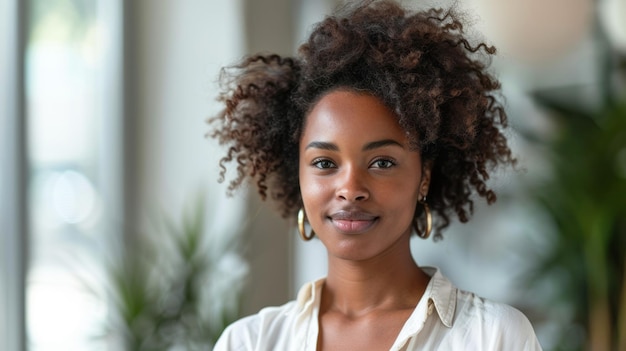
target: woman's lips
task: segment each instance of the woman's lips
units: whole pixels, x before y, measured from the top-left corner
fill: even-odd
[[[348,234],[358,234],[367,231],[370,227],[374,225],[378,218],[378,217],[363,211],[350,211],[342,210],[332,214],[330,217],[331,222],[335,228],[341,232]]]
[[[349,220],[332,220],[333,225],[341,232],[348,234],[359,234],[366,231],[368,229],[375,223],[375,220],[368,221],[358,220],[353,221]]]

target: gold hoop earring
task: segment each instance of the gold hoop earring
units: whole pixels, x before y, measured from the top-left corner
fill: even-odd
[[[311,229],[311,230],[308,236],[305,231],[305,227],[304,223],[307,219],[303,208],[301,208],[298,212],[297,220],[298,224],[298,230],[301,237],[304,241],[309,241],[315,236],[315,232]]]
[[[426,196],[419,202],[424,208],[424,212],[426,216],[426,227],[424,230],[420,229],[419,221],[418,217],[414,219],[413,226],[418,236],[423,239],[427,239],[430,235],[432,230],[432,216],[428,205],[426,202]]]

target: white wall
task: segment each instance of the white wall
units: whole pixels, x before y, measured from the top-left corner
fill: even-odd
[[[160,206],[169,211],[177,211],[195,192],[204,187],[216,194],[223,194],[216,185],[218,170],[217,162],[220,156],[216,151],[213,142],[204,136],[209,129],[204,120],[218,109],[213,101],[215,94],[215,81],[220,67],[231,62],[242,54],[244,37],[240,24],[242,20],[240,1],[230,1],[226,3],[197,0],[191,1],[158,1],[143,0],[135,2],[131,14],[134,20],[130,22],[132,62],[129,74],[133,88],[131,99],[134,128],[138,149],[138,195],[141,203],[149,207],[142,210],[155,210],[149,206]],[[234,200],[232,206],[242,206]]]
[[[221,67],[235,63],[253,46],[250,41],[252,31],[256,41],[268,46],[276,45],[290,51],[291,43],[275,33],[290,33],[279,22],[271,19],[271,15],[290,22],[289,12],[276,11],[278,5],[250,9],[255,2],[190,0],[184,1],[159,1],[144,0],[132,2],[128,26],[131,58],[128,70],[131,90],[127,97],[130,101],[131,132],[135,137],[137,153],[130,158],[135,160],[134,193],[135,212],[140,232],[149,230],[153,215],[164,212],[177,218],[184,206],[188,206],[200,191],[206,193],[209,200],[205,218],[211,230],[228,234],[244,229],[246,237],[245,245],[250,266],[249,280],[242,306],[244,314],[254,313],[263,306],[284,303],[288,297],[289,265],[288,261],[290,235],[287,223],[259,200],[254,188],[242,189],[231,198],[226,196],[226,184],[218,184],[218,162],[223,154],[214,140],[204,137],[209,130],[205,120],[220,108],[215,101],[217,95],[216,80]],[[254,28],[268,26],[262,11],[269,12],[273,29],[264,32]]]

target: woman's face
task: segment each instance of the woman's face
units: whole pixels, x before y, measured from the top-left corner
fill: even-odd
[[[413,217],[418,200],[427,193],[431,169],[422,166],[419,152],[411,149],[405,132],[400,126],[394,113],[376,97],[343,90],[337,90],[327,94],[318,102],[307,116],[300,144],[299,175],[302,199],[308,220],[317,235],[327,248],[329,255],[352,260],[363,260],[377,256],[389,250],[403,238],[408,238],[411,233]]]

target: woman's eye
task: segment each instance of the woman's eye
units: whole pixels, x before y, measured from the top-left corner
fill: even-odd
[[[323,159],[315,161],[314,160],[313,165],[316,167],[321,169],[325,169],[334,168],[335,166],[333,162],[329,160]]]
[[[390,168],[394,166],[396,164],[392,161],[387,159],[380,159],[375,161],[374,161],[372,165],[375,168]]]

